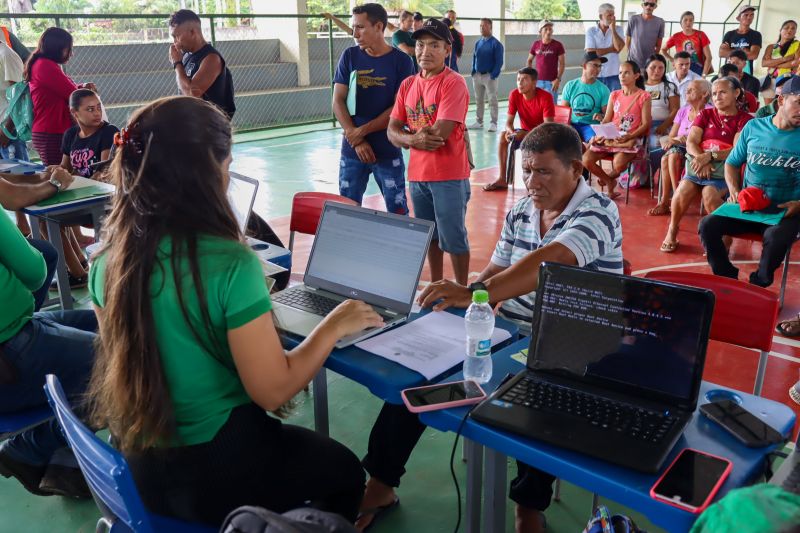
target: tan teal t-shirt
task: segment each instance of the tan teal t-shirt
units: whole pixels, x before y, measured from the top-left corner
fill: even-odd
[[[177,428],[176,446],[200,444],[211,441],[227,420],[233,408],[251,402],[235,369],[227,340],[227,331],[242,326],[270,310],[271,302],[259,258],[241,243],[216,237],[204,236],[198,242],[199,267],[212,328],[211,333],[205,329],[187,260],[183,258],[180,265],[183,298],[186,303],[190,320],[203,342],[198,341],[184,318],[178,300],[171,259],[171,239],[165,238],[161,243],[151,281],[151,299],[158,346],[173,405]],[[89,289],[95,304],[102,309],[104,303],[105,254],[95,260],[90,272]]]

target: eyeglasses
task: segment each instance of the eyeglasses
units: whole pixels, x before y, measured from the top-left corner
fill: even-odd
[[[657,7],[657,3],[655,2],[643,2],[642,5],[646,7],[653,7],[653,8]]]

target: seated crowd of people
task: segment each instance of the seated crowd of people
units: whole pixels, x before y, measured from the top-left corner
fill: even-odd
[[[371,430],[363,460],[336,439],[281,421],[291,410],[291,400],[313,379],[341,337],[382,324],[382,319],[367,303],[345,300],[295,349],[283,350],[260,261],[246,245],[226,196],[232,147],[233,85],[223,57],[203,39],[198,16],[181,9],[169,21],[174,43],[168,52],[181,95],[159,99],[136,110],[121,130],[106,122],[97,86],[75,83],[59,68],[72,56],[72,37],[65,29],[48,28],[11,83],[27,81],[34,107],[33,144],[47,169],[35,178],[0,179],[0,205],[15,212],[71,187],[75,175],[109,182],[117,187],[98,248],[87,265],[80,220],[62,229],[63,251],[32,237],[25,216],[0,218],[0,411],[8,413],[47,404],[41,389],[46,374],[56,374],[79,414],[93,428],[108,428],[115,446],[124,453],[146,507],[159,514],[218,526],[232,509],[253,503],[281,513],[308,504],[343,516],[362,531],[400,502],[396,491],[425,425],[402,405],[384,403]],[[616,200],[621,175],[643,157],[659,170],[663,194],[649,214],[671,216],[661,252],[677,250],[680,219],[699,196],[707,214],[698,228],[713,274],[737,278],[740,270],[729,261],[726,239],[746,232],[763,234],[763,253],[748,282],[767,288],[800,229],[800,81],[788,60],[796,23],[766,50],[775,69],[774,96],[753,118],[746,85],[751,51],[725,50],[732,63],[713,83],[704,79],[712,70],[707,36],[692,28],[693,14],[683,14],[680,31],[662,46],[663,21],[652,14],[658,3],[647,0],[622,37],[611,4],[600,5],[598,25],[587,33],[580,77],[561,84],[566,57],[549,21],[542,21],[527,64],[518,69],[505,123],[498,136],[499,176],[483,188],[488,192],[507,188],[508,154],[519,149],[527,194],[509,210],[490,261],[470,284],[470,247],[466,223],[472,161],[469,129],[483,129],[485,96],[490,100],[490,132],[498,129],[497,83],[502,70],[503,44],[492,35],[492,20],[482,19],[471,72],[478,102],[475,121],[468,126],[469,93],[465,78],[452,68],[464,43],[452,11],[444,20],[401,12],[393,47],[385,41],[389,18],[382,5],[369,3],[353,7],[351,25],[327,16],[351,32],[356,43],[341,54],[335,74],[332,107],[342,130],[339,193],[361,203],[372,173],[390,212],[408,216],[406,180],[414,216],[436,222],[427,260],[432,281],[418,297],[422,307],[468,307],[473,290],[485,289],[500,313],[529,335],[539,267],[546,260],[614,274],[623,274],[622,225]],[[91,494],[54,418],[0,443],[0,474],[17,479],[32,494],[87,498]],[[555,477],[520,461],[509,495],[516,504],[516,531],[542,532]],[[774,226],[713,215],[722,202],[734,202],[746,187],[758,187],[786,216]],[[88,285],[92,310],[40,311],[52,279],[58,254],[63,254],[73,286]],[[778,325],[784,335],[800,335],[800,318]],[[347,105],[353,71],[358,73],[355,112]],[[569,124],[554,123],[556,104],[569,107]],[[444,280],[444,252],[450,256],[455,280]],[[620,135],[596,135],[592,126],[612,125]],[[800,403],[800,383],[791,396]],[[592,174],[604,190],[591,187]],[[627,47],[628,60],[617,57]]]

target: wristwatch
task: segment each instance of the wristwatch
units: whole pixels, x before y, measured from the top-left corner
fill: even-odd
[[[173,69],[175,69],[178,65],[182,65],[183,64],[182,61],[177,61],[173,62]]]
[[[61,191],[63,186],[62,182],[54,177],[52,177],[48,180],[48,184],[49,183],[55,187],[56,187],[57,191]]]
[[[486,285],[484,283],[476,281],[468,285],[468,289],[472,292],[476,291],[477,290],[482,290],[486,291],[487,289]]]

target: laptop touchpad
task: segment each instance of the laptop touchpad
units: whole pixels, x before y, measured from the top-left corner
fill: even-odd
[[[321,322],[322,318],[303,311],[282,305],[276,305],[274,309],[274,317],[276,328],[290,331],[294,334],[300,335],[305,337],[309,335],[317,325]]]

